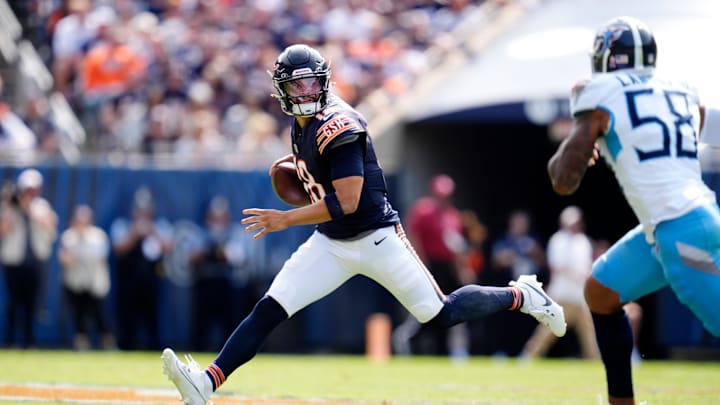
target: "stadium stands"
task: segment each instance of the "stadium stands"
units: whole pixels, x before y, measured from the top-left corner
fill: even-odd
[[[25,2],[1,0],[0,17],[8,28],[0,42],[6,73],[22,79],[12,93],[17,106],[23,103],[26,94],[42,94],[51,101],[49,115],[59,127],[62,141],[55,156],[70,162],[93,157],[111,158],[113,162],[145,161],[150,157],[164,165],[219,165],[243,168],[263,166],[268,162],[253,155],[265,147],[275,151],[277,140],[288,136],[288,121],[270,96],[273,91],[265,71],[272,67],[274,55],[289,43],[302,42],[321,47],[333,62],[335,90],[354,105],[374,94],[366,108],[387,109],[387,103],[416,84],[416,78],[436,68],[448,53],[467,45],[462,40],[477,28],[477,13],[485,2],[465,0],[380,2],[351,0],[239,2],[233,1],[65,0],[53,8],[54,2],[32,0]],[[260,137],[250,124],[263,111],[277,122],[267,126],[272,133]],[[466,23],[467,19],[476,23],[472,28]]]

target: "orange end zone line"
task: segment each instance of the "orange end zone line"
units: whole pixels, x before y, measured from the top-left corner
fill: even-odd
[[[157,393],[143,393],[135,390],[111,388],[98,388],[44,385],[0,385],[0,400],[13,399],[25,399],[54,401],[59,400],[68,401],[96,401],[146,403],[159,402],[178,402],[179,396]]]
[[[128,389],[108,387],[94,387],[63,385],[39,384],[0,384],[0,403],[7,401],[24,401],[53,402],[60,401],[68,403],[87,403],[91,401],[99,401],[96,403],[120,404],[168,403],[177,404],[180,400],[180,396],[170,389]],[[337,405],[350,403],[354,405],[370,405],[391,404],[391,402],[363,402],[326,400],[276,399],[242,398],[219,395],[212,398],[215,405],[250,404],[275,405]]]

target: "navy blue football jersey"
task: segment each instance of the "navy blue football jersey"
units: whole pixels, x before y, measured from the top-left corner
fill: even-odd
[[[303,181],[305,189],[313,202],[321,200],[325,195],[335,191],[332,184],[332,168],[345,163],[341,161],[333,161],[333,149],[359,141],[363,151],[362,173],[364,180],[358,207],[356,211],[339,219],[318,224],[317,230],[331,238],[340,239],[350,238],[366,231],[389,226],[399,222],[399,215],[389,202],[387,195],[387,187],[383,172],[378,163],[371,139],[367,133],[367,123],[360,114],[337,96],[329,94],[328,105],[302,128],[295,122],[291,131],[292,147],[298,174]]]

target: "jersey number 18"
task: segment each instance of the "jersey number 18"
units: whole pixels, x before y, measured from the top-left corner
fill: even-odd
[[[318,183],[314,178],[307,168],[305,161],[301,159],[297,159],[296,164],[298,175],[303,182],[304,187],[310,198],[311,202],[315,202],[320,200],[325,197],[326,193],[322,184]]]

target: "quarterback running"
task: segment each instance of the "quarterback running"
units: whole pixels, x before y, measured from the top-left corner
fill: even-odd
[[[165,372],[177,388],[187,405],[204,405],[232,372],[255,356],[263,342],[274,328],[303,308],[332,292],[353,276],[360,274],[373,279],[393,294],[407,310],[428,327],[443,328],[505,310],[518,310],[534,317],[558,336],[564,335],[566,327],[562,308],[546,295],[534,276],[522,276],[508,287],[465,286],[447,295],[440,290],[406,238],[397,213],[388,200],[385,178],[377,159],[366,121],[359,113],[330,91],[331,81],[330,64],[316,49],[301,44],[288,47],[279,55],[271,75],[283,112],[294,117],[291,133],[292,153],[275,161],[274,166],[286,161],[293,161],[310,199],[311,204],[285,211],[255,208],[245,209],[242,223],[257,238],[298,225],[316,224],[316,230],[287,260],[266,293],[228,339],[213,363],[203,370],[189,357],[187,363],[181,361],[169,347],[162,354]]]

